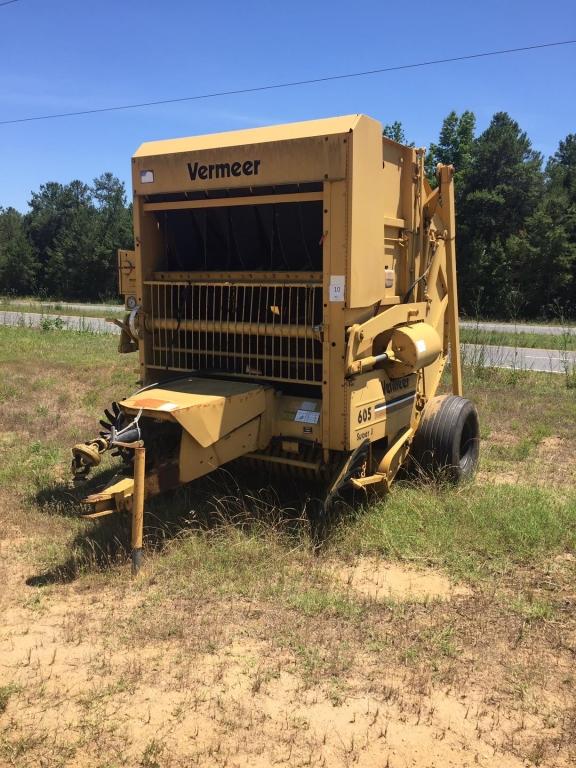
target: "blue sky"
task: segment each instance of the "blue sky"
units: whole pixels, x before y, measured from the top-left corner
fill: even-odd
[[[322,76],[498,49],[576,38],[576,5],[573,0],[456,2],[337,1],[245,2],[185,2],[181,0],[92,0],[22,0],[0,8],[0,120],[203,93]],[[535,147],[546,155],[554,152],[560,139],[576,129],[576,45],[564,47],[300,87],[120,112],[0,126],[0,205],[25,210],[32,190],[48,180],[66,183],[75,178],[88,182],[107,169],[128,182],[131,155],[142,141],[349,113],[364,112],[385,122],[402,121],[409,139],[424,146],[437,139],[442,120],[450,110],[474,110],[481,131],[495,111],[507,110],[528,133]]]

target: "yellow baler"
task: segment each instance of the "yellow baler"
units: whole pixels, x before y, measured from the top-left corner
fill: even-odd
[[[87,499],[96,515],[132,507],[134,452],[143,445],[146,451],[144,491],[151,494],[189,482],[240,456],[324,478],[325,507],[345,487],[388,486],[409,456],[425,470],[443,469],[454,482],[473,474],[478,458],[478,419],[474,406],[462,397],[456,280],[453,168],[439,165],[434,190],[424,174],[424,150],[403,146],[383,137],[381,124],[363,114],[142,144],[132,159],[135,251],[119,251],[120,288],[128,314],[122,325],[120,352],[138,351],[142,390],[114,406],[98,438],[73,448],[75,476],[83,478],[105,450],[116,447],[124,461],[119,479]],[[452,396],[435,396],[451,348]]]

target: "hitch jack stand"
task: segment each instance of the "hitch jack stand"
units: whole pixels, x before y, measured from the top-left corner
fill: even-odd
[[[133,494],[132,517],[131,542],[132,575],[136,576],[140,570],[143,558],[143,525],[144,503],[145,479],[145,457],[146,449],[142,446],[135,447],[134,468],[134,489]]]

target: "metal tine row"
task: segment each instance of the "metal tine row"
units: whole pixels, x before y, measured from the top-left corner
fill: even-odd
[[[313,328],[321,321],[321,285],[259,284],[241,283],[237,284],[202,282],[196,283],[152,281],[146,283],[150,293],[149,307],[153,338],[153,363],[156,367],[182,371],[199,369],[224,371],[243,376],[257,375],[268,379],[314,383],[321,380],[322,349]],[[300,328],[297,337],[290,328]],[[190,323],[198,326],[190,329]]]

